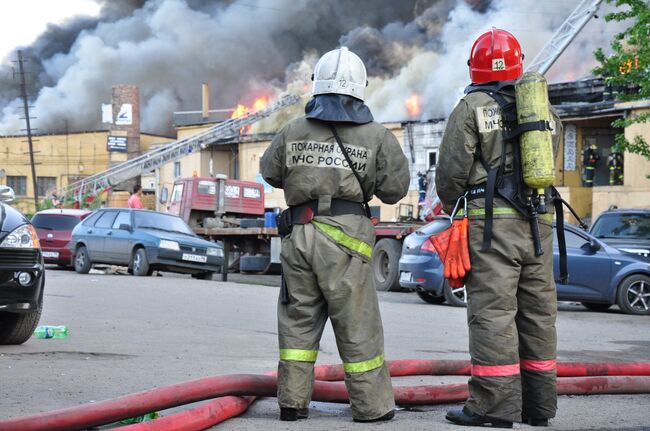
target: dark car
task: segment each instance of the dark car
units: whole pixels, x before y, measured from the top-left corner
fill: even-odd
[[[223,249],[222,245],[199,238],[181,218],[171,215],[152,211],[121,208],[117,209],[99,209],[74,228],[70,247],[74,254],[74,268],[79,273],[88,273],[93,264],[107,264],[127,266],[134,275],[140,276],[149,275],[155,270],[160,270],[191,274],[196,278],[211,279],[215,273],[220,271],[223,263]]]
[[[400,286],[405,289],[416,291],[420,298],[429,303],[438,304],[446,301],[451,305],[463,307],[466,303],[465,288],[451,288],[443,276],[443,266],[429,238],[430,236],[441,232],[450,226],[450,220],[446,217],[440,217],[407,236],[403,243],[402,256],[399,262],[400,280]]]
[[[568,284],[559,284],[559,253],[556,244],[554,248],[554,275],[556,280],[558,301],[578,301],[591,310],[603,311],[616,304],[627,314],[650,315],[650,266],[638,256],[623,252],[606,244],[598,239],[572,225],[565,225],[568,261],[569,279]],[[418,291],[424,300],[431,303],[442,302],[446,299],[445,289],[450,289],[442,278],[443,266],[428,239],[430,235],[425,232],[437,233],[449,226],[449,222],[444,220],[436,220],[423,228],[420,235],[412,234],[407,237],[404,243],[403,255],[400,261],[400,271],[409,273],[410,277],[402,274],[400,284],[405,288]]]
[[[32,218],[32,224],[36,229],[40,241],[43,258],[46,264],[55,264],[66,267],[73,266],[73,256],[69,246],[72,235],[72,231],[76,225],[90,215],[92,211],[75,209],[48,209],[36,213]]]
[[[8,192],[6,188],[0,188],[0,344],[22,344],[30,338],[38,323],[41,315],[45,277],[43,260],[36,231],[27,219],[15,209],[2,202],[13,200],[13,193]]]
[[[601,214],[592,226],[589,233],[611,246],[615,247],[624,252],[640,256],[650,263],[650,210],[644,209],[617,209],[613,210],[609,210]]]

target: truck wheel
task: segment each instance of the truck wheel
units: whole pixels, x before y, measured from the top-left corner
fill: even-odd
[[[375,246],[373,251],[372,266],[376,290],[381,291],[397,291],[401,290],[399,283],[399,260],[401,256],[401,252],[402,246],[400,242],[391,238],[385,238],[378,241]]]
[[[138,276],[145,276],[149,275],[149,265],[145,249],[143,248],[137,248],[133,253],[131,265],[133,275]]]
[[[264,219],[242,219],[240,222],[240,226],[243,228],[263,228],[265,223]]]
[[[465,286],[458,288],[454,288],[450,287],[447,280],[445,280],[444,285],[443,292],[446,302],[450,305],[458,307],[467,307],[467,295]]]
[[[83,274],[87,274],[91,269],[92,263],[88,254],[86,246],[81,246],[76,249],[74,260],[74,268],[77,273]]]
[[[247,272],[256,273],[265,271],[268,266],[270,262],[270,256],[241,256],[239,265],[241,273]]]

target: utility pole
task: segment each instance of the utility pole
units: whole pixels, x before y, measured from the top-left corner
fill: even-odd
[[[21,78],[21,94],[23,99],[25,119],[26,123],[27,140],[29,148],[30,161],[34,195],[34,200],[35,210],[38,211],[38,192],[33,147],[30,119],[29,110],[29,105],[25,77],[26,73],[24,70],[24,59],[22,50],[18,50],[19,73]]]

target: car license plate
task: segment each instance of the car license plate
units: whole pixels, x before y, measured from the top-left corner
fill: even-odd
[[[52,252],[44,251],[42,254],[44,258],[58,258],[59,256],[59,252]]]
[[[182,256],[182,260],[185,260],[195,262],[203,263],[207,262],[207,256],[201,255],[197,255],[193,254],[183,253]]]
[[[400,275],[400,281],[402,281],[406,282],[411,281],[411,272],[402,271]]]

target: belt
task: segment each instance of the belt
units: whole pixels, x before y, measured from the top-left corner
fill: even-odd
[[[292,224],[307,224],[316,216],[318,216],[318,200],[313,200],[301,204],[290,207],[291,211]],[[358,215],[365,216],[366,214],[362,203],[341,199],[332,199],[330,206],[330,215],[334,216],[347,215]]]

